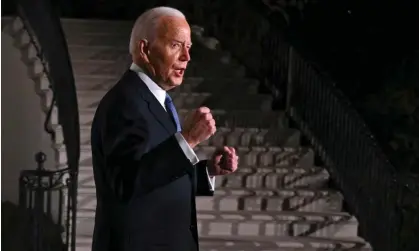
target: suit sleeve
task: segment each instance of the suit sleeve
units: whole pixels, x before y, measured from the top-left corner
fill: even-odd
[[[125,104],[123,108],[108,111],[105,125],[102,135],[103,149],[106,163],[105,176],[115,196],[123,200],[131,197],[133,193],[140,194],[147,193],[155,189],[166,185],[186,174],[194,172],[194,167],[183,151],[174,135],[152,148],[150,146],[150,136],[148,130],[147,122],[142,115],[138,104]]]
[[[197,163],[195,169],[195,178],[196,196],[213,196],[214,194],[214,186],[213,182],[214,178],[209,177],[207,169],[207,160],[204,160]]]
[[[178,142],[184,153],[194,166],[196,164],[195,173],[195,178],[196,182],[199,178],[199,182],[194,186],[197,187],[197,191],[196,195],[201,196],[212,195],[214,191],[215,183],[215,177],[210,177],[207,167],[207,160],[199,161],[199,159],[192,148],[189,145],[179,132],[174,135],[178,141]]]
[[[199,160],[192,148],[189,145],[180,132],[176,132],[178,133],[175,133],[175,137],[177,140],[179,145],[186,156],[194,166],[195,165],[199,162]]]

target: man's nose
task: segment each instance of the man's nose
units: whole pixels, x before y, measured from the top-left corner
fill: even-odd
[[[180,60],[183,61],[188,61],[186,62],[190,61],[191,57],[190,58],[190,53],[188,48],[184,48],[183,47],[182,52],[180,56]]]

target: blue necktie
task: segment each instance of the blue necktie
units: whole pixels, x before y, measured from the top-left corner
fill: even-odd
[[[178,132],[182,131],[181,130],[181,127],[178,115],[176,109],[170,96],[166,92],[165,105],[167,111],[171,116],[176,126]]]

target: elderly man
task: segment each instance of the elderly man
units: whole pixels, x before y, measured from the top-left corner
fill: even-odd
[[[213,135],[216,130],[215,122],[208,107],[201,107],[187,117],[181,127],[176,110],[167,91],[180,85],[190,59],[191,37],[190,28],[183,14],[178,10],[167,7],[159,7],[147,11],[139,17],[133,28],[130,43],[130,51],[133,63],[119,81],[102,99],[96,112],[92,126],[91,138],[94,174],[97,193],[97,206],[92,251],[181,251],[198,250],[197,222],[195,204],[195,195],[213,195],[214,176],[232,173],[237,169],[238,158],[233,147],[225,147],[216,151],[211,159],[199,161],[193,150],[193,148]]]

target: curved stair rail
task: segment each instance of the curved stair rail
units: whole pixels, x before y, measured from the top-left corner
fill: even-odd
[[[58,14],[54,8],[50,0],[33,1],[29,0],[16,0],[17,12],[22,21],[24,28],[28,33],[32,44],[34,45],[53,94],[45,123],[45,130],[49,133],[54,141],[55,136],[49,125],[51,116],[54,116],[55,107],[58,111],[58,124],[62,127],[66,152],[67,166],[56,170],[45,170],[42,164],[46,156],[40,152],[37,156],[38,168],[34,171],[22,171],[20,179],[20,204],[35,211],[33,239],[33,250],[51,250],[51,243],[46,243],[42,236],[45,232],[45,228],[42,224],[44,216],[50,212],[51,204],[51,193],[58,191],[58,223],[61,223],[62,216],[65,212],[64,221],[64,245],[71,250],[75,251],[75,239],[77,204],[77,180],[79,164],[80,146],[80,131],[77,99],[73,73],[67,46]],[[64,202],[65,192],[67,197],[67,202]],[[45,197],[48,203],[45,209]],[[65,203],[67,208],[62,208]]]

